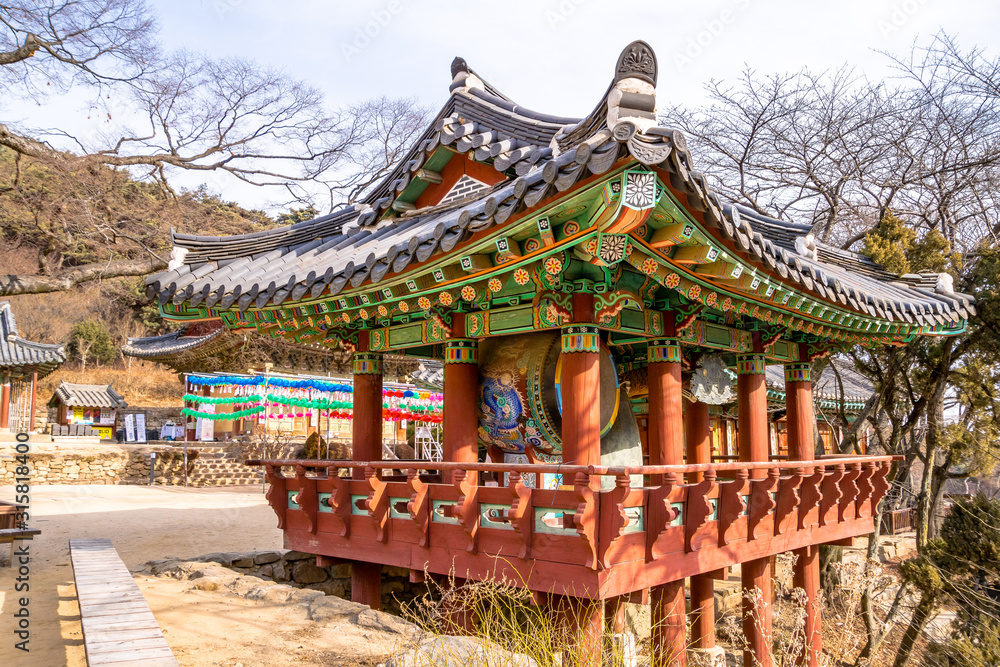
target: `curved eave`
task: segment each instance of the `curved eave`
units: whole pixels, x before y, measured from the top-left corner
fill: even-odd
[[[344,316],[343,324],[354,321],[359,312],[365,320],[372,318],[378,303],[432,295],[470,281],[483,281],[493,274],[507,274],[525,265],[584,242],[596,232],[592,228],[583,228],[576,234],[552,245],[542,246],[511,261],[492,265],[480,272],[459,271],[459,259],[467,253],[475,254],[505,235],[536,226],[538,217],[546,215],[568,199],[583,196],[595,197],[609,183],[621,178],[627,167],[636,165],[628,159],[616,165],[614,170],[602,178],[593,177],[575,184],[564,193],[555,195],[497,225],[499,205],[486,207],[490,197],[506,197],[509,186],[499,187],[485,199],[458,208],[430,214],[451,216],[452,226],[443,225],[436,216],[432,221],[441,234],[427,243],[416,242],[416,252],[405,258],[403,273],[389,274],[388,262],[377,260],[371,253],[365,265],[356,268],[350,280],[353,289],[343,289],[348,281],[341,276],[331,287],[338,288],[336,293],[298,300],[286,305],[276,318],[289,317],[289,308],[325,304],[326,311],[308,313],[326,321],[327,326],[336,327],[335,313]],[[866,340],[886,342],[889,338],[898,339],[901,331],[910,336],[915,330],[911,323],[894,323],[890,320],[878,320],[850,310],[780,281],[772,274],[765,274],[762,265],[752,263],[744,254],[727,247],[725,259],[743,267],[745,271],[766,276],[767,281],[758,290],[771,286],[790,296],[783,304],[741,291],[736,286],[719,284],[672,260],[669,256],[644,246],[644,239],[632,237],[638,248],[656,257],[660,263],[715,291],[720,303],[725,294],[745,302],[795,317],[796,329],[822,336],[835,331],[848,332],[865,323]],[[704,239],[715,239],[705,225],[684,208],[688,221],[697,226]],[[291,331],[292,338],[302,335],[318,336],[321,329],[314,327],[309,332]],[[251,307],[252,294],[244,297],[240,305],[241,312]],[[428,275],[441,270],[445,280],[428,280]],[[299,262],[316,260],[306,253],[297,256]],[[227,326],[246,326],[242,319],[239,323],[227,322]],[[738,311],[754,318],[754,310]],[[476,216],[471,216],[470,207],[479,210]],[[365,246],[354,256],[363,256]],[[273,264],[273,259],[264,259],[264,264]],[[547,188],[548,184],[542,179],[537,182]]]
[[[239,342],[225,340],[228,332],[224,326],[217,330],[201,336],[183,336],[177,331],[159,336],[151,337],[129,338],[122,347],[122,351],[126,356],[160,362],[174,361],[195,356],[210,355],[234,346]]]
[[[620,235],[634,269],[680,296],[680,306],[706,309],[716,319],[746,318],[772,340],[788,331],[803,339],[869,344],[903,344],[919,334],[959,334],[975,311],[973,298],[948,291],[935,275],[894,276],[864,257],[812,242],[807,226],[770,218],[740,206],[723,203],[694,165],[683,134],[655,123],[655,56],[646,44],[636,41],[622,54],[612,85],[590,114],[578,119],[546,115],[518,107],[457,59],[448,101],[396,168],[357,206],[321,218],[273,230],[226,238],[171,234],[179,254],[168,270],[147,279],[148,290],[171,320],[222,318],[230,329],[254,328],[293,341],[326,346],[337,340],[330,332],[440,317],[463,299],[473,308],[491,308],[494,280],[541,275],[541,262],[587,262],[606,267],[595,248],[605,236]],[[470,199],[451,205],[416,208],[413,183],[435,181],[426,163],[441,149],[493,167],[504,178]],[[659,182],[653,204],[625,202],[629,173]],[[674,239],[662,231],[667,224],[692,228]],[[559,237],[542,229],[541,220],[562,224]],[[578,203],[581,211],[571,233],[566,218]],[[625,62],[652,64],[651,70],[622,68]],[[638,52],[646,56],[637,60],[623,57]]]

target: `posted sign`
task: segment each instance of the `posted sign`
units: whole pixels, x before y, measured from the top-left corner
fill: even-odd
[[[214,420],[202,418],[198,418],[197,431],[197,439],[201,441],[214,441]],[[206,404],[200,404],[199,411],[205,413],[215,413],[215,404]]]
[[[139,442],[147,443],[146,431],[145,413],[135,413],[134,416],[135,421],[136,439]]]

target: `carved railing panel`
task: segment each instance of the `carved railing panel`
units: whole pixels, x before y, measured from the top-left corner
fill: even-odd
[[[798,510],[800,502],[800,487],[805,477],[805,470],[800,468],[794,471],[793,475],[779,477],[774,514],[774,535],[780,535],[797,528]]]
[[[296,466],[296,479],[299,489],[297,502],[306,519],[308,532],[315,534],[317,529],[318,499],[318,494],[316,486],[316,479],[306,475],[306,468],[303,466]]]
[[[365,478],[370,489],[364,505],[368,512],[375,530],[376,538],[379,542],[385,543],[388,537],[387,524],[389,516],[389,495],[387,491],[387,483],[381,480],[376,469],[368,466],[365,470]]]
[[[410,498],[407,508],[408,514],[417,527],[419,535],[418,545],[425,548],[429,546],[430,509],[429,490],[429,485],[419,479],[419,469],[412,468],[407,471],[407,483],[410,489]]]
[[[332,513],[332,523],[334,527],[334,532],[341,537],[346,538],[350,536],[350,517],[351,513],[350,480],[337,476],[329,478],[332,487],[331,494],[328,500]]]
[[[458,495],[458,501],[455,506],[454,515],[457,519],[465,534],[466,538],[465,550],[470,553],[477,553],[477,539],[481,518],[478,497],[478,486],[477,473],[469,473],[464,470],[456,470],[452,479]]]
[[[842,523],[856,518],[856,505],[860,492],[858,484],[858,480],[862,472],[861,464],[853,464],[848,467],[842,480],[839,486],[842,494],[838,502],[838,521]]]
[[[837,464],[828,470],[823,482],[820,504],[819,522],[820,526],[832,525],[838,521],[838,513],[839,503],[844,494],[841,488],[841,482],[845,474],[844,464]]]
[[[858,518],[868,518],[872,516],[871,505],[871,501],[874,490],[873,479],[877,472],[877,464],[872,462],[861,465],[861,473],[857,480],[857,485],[859,489],[859,493],[855,503],[855,516]]]
[[[532,488],[525,484],[525,476],[556,472],[555,467],[493,464],[438,464],[441,472],[429,472],[408,462],[377,462],[336,465],[362,472],[359,479],[311,474],[316,467],[335,473],[332,464],[312,461],[262,461],[269,486],[266,497],[284,531],[308,535],[331,548],[327,555],[348,558],[358,552],[374,559],[383,547],[389,563],[413,554],[419,567],[456,557],[498,559],[526,564],[547,562],[549,567],[582,568],[576,573],[651,566],[663,576],[686,576],[698,572],[716,572],[751,552],[754,556],[816,543],[835,542],[869,531],[877,506],[888,489],[891,457],[832,458],[806,462],[733,463],[625,468],[562,466],[557,470],[567,484],[556,489]],[[507,486],[479,486],[480,470],[506,474]],[[633,489],[633,476],[642,474],[662,483]],[[614,487],[600,492],[600,476],[614,476]],[[615,586],[640,576],[637,569],[613,580]],[[701,473],[701,482],[684,483],[684,474]],[[390,469],[407,470],[405,478],[381,474]],[[294,476],[283,475],[282,468],[294,468]],[[416,556],[420,549],[430,550],[425,557]]]
[[[663,476],[663,483],[658,487],[654,487],[647,492],[647,550],[646,557],[647,561],[654,561],[666,555],[683,549],[685,530],[683,512],[688,488],[679,483],[679,475],[675,473],[668,473]]]
[[[270,465],[265,465],[265,480],[270,486],[265,497],[278,519],[277,529],[284,529],[286,522],[286,512],[288,505],[288,501],[286,479],[282,473],[280,466]]]
[[[749,474],[747,470],[738,470],[735,480],[720,484],[719,531],[719,546],[723,547],[732,542],[746,538],[748,505],[750,489]]]
[[[750,483],[750,493],[747,528],[747,540],[753,540],[766,535],[773,535],[773,516],[770,512],[776,507],[775,496],[777,491],[779,470],[775,468],[769,471],[767,476],[762,479],[753,479]]]
[[[696,551],[704,544],[718,544],[718,519],[717,515],[719,500],[719,492],[715,472],[711,470],[706,472],[702,481],[687,487],[685,527],[685,538],[684,551],[689,552]]]
[[[799,490],[798,523],[798,529],[802,530],[819,523],[820,509],[820,503],[822,496],[822,487],[826,474],[824,468],[816,466],[811,474],[802,480]]]

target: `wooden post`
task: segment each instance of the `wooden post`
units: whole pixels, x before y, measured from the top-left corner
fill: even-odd
[[[36,420],[36,403],[37,385],[38,375],[36,371],[32,374],[30,401],[30,410],[28,426],[28,432],[32,434],[35,430]]]
[[[725,664],[725,652],[716,645],[714,579],[708,574],[701,574],[690,577],[690,591],[692,622],[692,662],[701,665],[712,665]],[[711,463],[711,425],[708,405],[699,401],[687,404],[685,418],[687,464]],[[704,480],[704,473],[697,472],[689,474],[689,483],[698,483]]]
[[[626,605],[629,600],[629,595],[618,595],[606,599],[604,603],[605,624],[607,632],[614,634],[622,633],[625,629],[626,612],[627,610]]]
[[[573,293],[574,319],[579,323],[563,327],[561,339],[561,373],[563,460],[564,464],[583,465],[600,465],[600,405],[599,332],[597,327],[587,323],[593,319],[593,295],[585,293]],[[591,477],[595,490],[599,484],[597,477]]]
[[[651,465],[672,465],[683,464],[684,437],[682,416],[681,349],[675,340],[650,340],[647,347],[649,402],[648,440]],[[652,666],[686,665],[686,617],[684,579],[652,587],[650,591],[652,634]],[[654,485],[663,483],[663,476],[657,475],[651,480]]]
[[[561,328],[561,377],[563,460],[566,464],[585,465],[600,465],[600,370],[599,361],[600,341],[598,328],[593,325],[594,307],[594,294],[576,291],[573,295],[574,324]],[[551,596],[561,617],[571,630],[577,651],[564,657],[563,664],[598,667],[601,663],[601,640],[603,616],[603,604],[592,600],[560,595]],[[599,489],[599,477],[590,475],[590,486],[595,490]]]
[[[197,419],[190,416],[185,416],[185,442],[192,442],[196,440]],[[198,408],[198,404],[185,401],[185,406],[197,410]],[[116,416],[116,423],[117,421],[117,414]]]
[[[788,452],[789,460],[812,461],[815,457],[815,448],[813,438],[814,418],[811,372],[811,363],[785,364],[785,376]],[[792,551],[797,558],[793,568],[793,585],[805,592],[806,600],[804,633],[806,645],[804,651],[797,656],[798,664],[819,667],[822,644],[821,606],[819,602],[819,570],[818,547],[814,545]]]
[[[683,403],[681,377],[681,351],[676,341],[668,340],[649,341],[647,349],[648,371],[648,395],[649,413],[647,438],[649,445],[649,455],[650,465],[664,465],[683,464],[684,437],[683,432]],[[656,476],[660,478],[652,480],[654,484],[662,483],[662,476]]]
[[[568,650],[563,652],[562,665],[576,667],[601,667],[603,613],[603,605],[600,601],[568,596],[552,596],[559,616],[568,629],[570,640]]]
[[[10,393],[10,379],[9,375],[4,375],[2,379],[2,385],[0,385],[0,428],[6,429],[9,425]]]
[[[465,333],[464,313],[455,313],[453,317],[453,338],[446,341],[444,347],[444,379],[443,434],[442,448],[444,462],[478,462],[478,444],[479,382],[477,341],[463,337]]]
[[[185,441],[190,442],[195,441],[196,437],[197,419],[190,416],[184,416],[185,436]],[[190,376],[186,376],[185,381],[185,394],[193,393],[189,381]],[[185,401],[184,408],[190,408],[194,410],[198,410],[198,404]],[[113,427],[116,431],[118,416],[116,412],[115,426]]]
[[[357,461],[378,461],[382,459],[382,354],[368,352],[368,331],[361,331],[358,349],[353,356],[353,385],[352,460]],[[377,611],[381,606],[381,585],[380,580],[381,566],[377,563],[354,561],[352,568],[352,601],[365,604]],[[365,479],[364,470],[355,468],[352,475],[355,480]]]
[[[767,420],[767,405],[765,379],[765,360],[762,354],[740,355],[737,362],[738,441],[740,460],[747,462],[768,462],[769,430]],[[744,667],[771,667],[773,663],[771,642],[772,634],[772,587],[770,558],[765,557],[741,563],[742,588],[744,592],[743,609],[743,629],[747,642],[747,647],[744,651]],[[755,470],[750,472],[750,478],[755,479],[766,477],[767,470]]]
[[[456,577],[451,579],[450,588],[443,603],[444,610],[443,621],[445,634],[475,636],[477,630],[475,610],[473,606],[474,597],[467,594],[462,588],[468,583],[466,579]]]

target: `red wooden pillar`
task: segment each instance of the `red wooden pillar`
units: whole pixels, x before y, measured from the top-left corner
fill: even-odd
[[[708,573],[692,576],[690,580],[690,591],[692,622],[692,643],[691,652],[699,657],[697,664],[715,665],[725,663],[724,651],[716,645],[714,581],[713,577]],[[688,464],[711,463],[711,427],[708,404],[696,401],[687,405],[685,417],[685,436]],[[698,483],[704,479],[704,473],[696,472],[689,475],[689,483]]]
[[[11,381],[9,375],[4,375],[0,387],[0,427],[5,429],[9,427],[10,395],[11,388],[10,383]]]
[[[352,460],[357,461],[380,461],[382,457],[382,354],[368,352],[368,331],[361,331],[358,350],[353,354],[353,385]],[[365,604],[374,609],[380,609],[381,601],[380,564],[354,560],[352,568],[352,601]],[[364,470],[355,468],[352,475],[355,480],[364,479]]]
[[[600,408],[599,331],[597,327],[586,323],[593,319],[593,295],[585,293],[575,293],[573,302],[575,319],[579,323],[563,327],[561,339],[561,374],[563,463],[569,465],[600,465]],[[598,489],[599,480],[592,476],[592,484]]]
[[[785,364],[785,376],[788,455],[790,460],[811,461],[816,457],[813,436],[814,421],[813,401],[810,363]],[[797,558],[793,570],[793,585],[806,593],[806,600],[804,633],[806,641],[805,651],[798,656],[798,663],[814,667],[818,667],[822,648],[821,623],[821,606],[818,601],[819,591],[819,570],[818,547],[814,545],[793,551]]]
[[[560,385],[562,404],[562,417],[563,463],[574,465],[599,465],[601,460],[600,439],[600,369],[599,362],[600,340],[598,328],[593,325],[594,295],[577,291],[573,296],[574,324],[563,327],[561,332]],[[599,667],[601,663],[601,639],[603,620],[603,606],[600,602],[571,596],[555,595],[550,597],[563,621],[571,629],[574,645],[579,649],[564,657],[564,664]],[[595,490],[599,489],[599,478],[591,476],[591,485]]]
[[[765,360],[762,354],[742,355],[737,359],[738,441],[740,460],[748,462],[768,462],[769,431],[765,379]],[[769,667],[773,664],[771,643],[772,633],[773,590],[770,557],[766,557],[741,563],[742,585],[744,590],[743,611],[743,630],[748,644],[744,654],[744,667]],[[766,469],[750,471],[750,478],[762,478],[767,476]],[[747,598],[748,592],[756,601]]]
[[[600,667],[601,661],[603,632],[603,605],[601,601],[568,596],[553,596],[560,619],[567,629],[570,637],[569,650],[564,651],[562,664],[574,667]]]
[[[35,432],[36,416],[36,399],[38,375],[35,371],[32,376],[30,400],[30,410],[28,430],[29,434]]]
[[[648,440],[650,465],[683,465],[684,438],[682,412],[681,349],[675,340],[651,340],[647,346],[649,402]],[[686,665],[686,617],[684,579],[650,588],[653,666]],[[656,475],[651,482],[655,485],[663,483],[662,476]]]
[[[453,317],[453,338],[446,341],[444,347],[444,393],[443,416],[443,460],[451,462],[478,462],[478,418],[479,382],[477,341],[461,337],[465,335],[464,314],[456,313]]]

